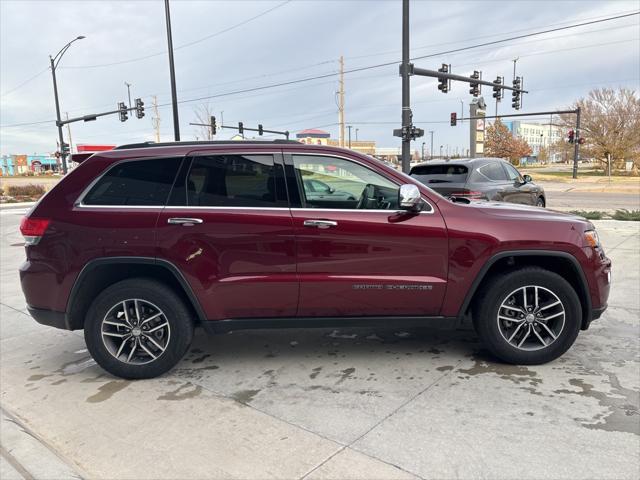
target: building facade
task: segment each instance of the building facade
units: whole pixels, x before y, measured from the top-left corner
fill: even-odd
[[[308,129],[296,133],[296,139],[302,143],[310,145],[318,145],[339,146],[339,140],[330,138],[330,133],[319,129]],[[350,145],[351,149],[364,154],[374,156],[376,151],[376,142],[367,140],[351,140]],[[345,143],[345,147],[349,148],[346,141]]]
[[[561,160],[560,152],[553,152],[553,145],[564,139],[564,136],[562,128],[554,124],[551,119],[548,123],[532,123],[517,121],[505,122],[505,124],[512,134],[526,141],[532,149],[532,155],[536,160],[539,155],[541,148],[547,148],[550,162]]]

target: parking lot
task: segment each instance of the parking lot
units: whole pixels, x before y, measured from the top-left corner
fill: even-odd
[[[163,478],[278,479],[413,478],[622,478],[637,479],[640,475],[640,222],[595,221],[606,251],[613,261],[613,286],[608,309],[561,359],[543,366],[519,367],[494,362],[478,343],[473,329],[452,330],[340,329],[249,331],[211,337],[199,330],[190,351],[178,368],[159,379],[131,382],[108,376],[89,357],[81,332],[60,331],[38,325],[27,315],[16,269],[25,256],[17,226],[24,209],[4,209],[0,211],[1,232],[0,381],[2,416],[2,478]]]

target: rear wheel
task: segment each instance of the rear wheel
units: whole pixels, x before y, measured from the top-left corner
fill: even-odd
[[[538,198],[536,202],[536,206],[544,208],[546,205],[546,203],[544,197],[542,197],[542,196]]]
[[[163,374],[178,363],[187,350],[192,340],[194,328],[190,313],[178,295],[164,284],[151,280],[138,278],[119,282],[105,289],[95,300],[88,311],[85,323],[85,339],[89,351],[98,364],[108,372],[119,377],[132,379],[151,378]]]
[[[552,272],[536,267],[529,267],[493,279],[479,294],[474,311],[474,324],[482,341],[493,354],[506,362],[518,364],[539,364],[548,362],[557,358],[567,351],[574,342],[580,330],[582,312],[580,302],[572,286],[560,276]]]

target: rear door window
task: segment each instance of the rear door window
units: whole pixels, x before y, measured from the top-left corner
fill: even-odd
[[[286,187],[281,165],[275,165],[273,155],[252,155],[233,154],[229,155],[194,155],[189,170],[177,180],[169,205],[178,205],[216,207],[287,207]]]
[[[425,184],[436,183],[466,183],[468,172],[468,166],[457,164],[445,164],[443,165],[426,165],[416,166],[411,169],[410,175]]]
[[[489,163],[482,166],[477,169],[477,171],[480,175],[479,180],[481,181],[485,181],[487,180],[497,182],[507,182],[507,176],[505,172],[500,163],[496,162],[497,163]]]
[[[113,166],[100,178],[84,197],[82,201],[82,205],[115,206],[125,205],[132,206],[164,206],[175,179],[176,174],[183,157],[164,158],[124,161]]]

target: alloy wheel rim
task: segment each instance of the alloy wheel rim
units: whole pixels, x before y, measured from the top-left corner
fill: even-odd
[[[109,353],[118,360],[124,363],[134,365],[142,365],[150,363],[158,359],[166,350],[170,341],[170,325],[164,312],[156,305],[143,299],[133,298],[119,302],[108,311],[101,322],[101,335],[103,343]]]
[[[548,347],[558,339],[564,329],[566,313],[563,303],[556,294],[547,288],[536,285],[528,285],[519,288],[509,293],[499,307],[497,317],[498,328],[503,339],[514,348],[526,351],[534,351],[543,349]]]

